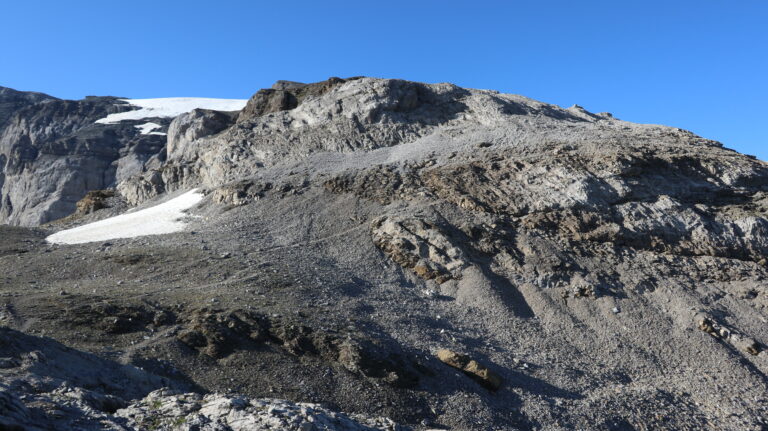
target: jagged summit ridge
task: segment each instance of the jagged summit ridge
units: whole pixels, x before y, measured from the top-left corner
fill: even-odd
[[[0,136],[0,153],[4,178],[0,184],[0,217],[5,223],[35,225],[74,213],[75,203],[89,191],[114,187],[133,205],[168,191],[199,186],[215,186],[254,175],[261,168],[319,153],[351,153],[408,144],[446,134],[452,139],[464,135],[466,141],[487,140],[502,145],[523,145],[533,148],[545,141],[572,143],[660,139],[715,144],[669,127],[637,125],[616,120],[609,114],[592,114],[579,107],[564,109],[523,97],[484,90],[465,89],[449,84],[425,84],[399,80],[358,77],[347,79],[335,78],[312,84],[279,81],[270,89],[260,90],[249,101],[183,98],[137,100],[90,97],[82,101],[59,101],[19,110]],[[51,168],[61,172],[55,175],[37,175]],[[36,95],[29,100],[37,101],[42,96]],[[237,115],[226,113],[242,109]]]
[[[214,186],[255,174],[261,168],[282,162],[300,160],[312,154],[364,152],[404,144],[409,144],[443,135],[454,141],[460,135],[471,146],[476,141],[491,141],[501,145],[522,145],[534,148],[544,142],[573,142],[665,139],[719,145],[678,129],[656,126],[637,125],[616,120],[609,114],[592,114],[581,108],[564,109],[522,97],[484,90],[468,90],[449,84],[425,84],[399,80],[367,78],[333,79],[315,84],[278,83],[270,89],[260,91],[253,96],[238,117],[228,122],[214,113],[192,112],[178,117],[170,127],[167,161],[162,169],[150,170],[142,176],[118,185],[129,202],[137,203],[163,192],[193,185]]]

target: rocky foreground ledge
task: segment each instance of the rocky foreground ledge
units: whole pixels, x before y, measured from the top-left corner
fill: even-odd
[[[246,397],[211,394],[204,396],[194,393],[178,394],[163,389],[151,393],[143,400],[128,407],[117,411],[116,416],[120,418],[128,418],[128,425],[134,428],[161,428],[185,430],[200,429],[243,431],[258,430],[282,430],[309,431],[332,430],[342,431],[407,430],[386,418],[372,418],[361,415],[347,415],[326,409],[316,404],[300,403],[271,399],[250,399]]]
[[[256,399],[230,394],[200,394],[167,387],[155,390],[138,400],[130,400],[151,388],[174,383],[135,367],[122,365],[68,348],[50,339],[30,336],[5,328],[0,328],[0,347],[4,356],[0,358],[0,430],[202,430],[241,431],[251,430],[342,431],[407,430],[386,418],[368,417],[364,415],[347,415],[310,403],[296,403],[275,399]]]

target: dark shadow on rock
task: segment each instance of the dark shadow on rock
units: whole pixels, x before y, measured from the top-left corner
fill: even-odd
[[[517,317],[526,318],[532,318],[536,316],[534,312],[518,289],[506,278],[497,274],[490,269],[488,264],[480,264],[479,267],[484,276],[490,280],[504,303]]]
[[[508,386],[522,388],[528,392],[538,395],[559,398],[576,400],[585,398],[581,394],[563,389],[547,383],[542,380],[518,371],[509,371],[504,376]]]
[[[176,389],[188,389],[186,383],[190,380],[181,374],[171,379],[128,365],[123,365],[114,361],[89,353],[70,348],[50,338],[33,336],[7,328],[0,328],[0,343],[3,347],[3,354],[15,360],[24,367],[24,372],[35,376],[49,386],[41,389],[48,391],[53,390],[63,383],[73,386],[98,391],[108,395],[114,395],[126,400],[141,398],[151,391],[164,387],[170,387]]]
[[[167,361],[154,358],[136,358],[131,360],[131,364],[143,370],[168,379],[175,382],[178,386],[183,387],[183,392],[193,392],[202,393],[206,392],[204,388],[196,383],[188,376],[180,371],[171,363]]]
[[[517,317],[526,318],[530,318],[535,317],[535,313],[519,290],[505,277],[496,273],[490,268],[491,264],[491,257],[485,252],[479,250],[473,245],[476,241],[464,232],[450,224],[440,213],[435,214],[442,219],[441,228],[445,230],[467,253],[473,263],[475,263],[485,277],[490,281],[503,302]]]
[[[371,283],[358,277],[352,276],[350,281],[342,284],[337,287],[345,296],[354,297],[358,297],[365,294],[369,289],[371,287]]]

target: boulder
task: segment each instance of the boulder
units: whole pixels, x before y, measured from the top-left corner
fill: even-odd
[[[108,207],[107,200],[115,196],[115,190],[97,190],[88,192],[76,205],[78,215],[82,215],[89,214],[104,208]]]
[[[475,380],[483,386],[492,391],[495,391],[501,388],[503,382],[501,376],[481,364],[467,355],[457,353],[447,349],[441,349],[436,352],[436,355],[440,361],[465,373],[466,375]]]

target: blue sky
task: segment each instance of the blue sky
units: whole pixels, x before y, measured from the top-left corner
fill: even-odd
[[[768,86],[768,0],[723,1],[501,1],[303,1],[264,2],[240,0],[197,1],[145,0],[115,1],[5,1],[0,6],[0,85],[19,89],[41,91],[62,98],[80,98],[86,95],[113,95],[136,98],[174,96],[245,98],[278,79],[317,81],[328,77],[364,75],[432,82],[451,82],[468,87],[497,89],[564,106],[579,104],[594,112],[607,111],[624,120],[682,127],[768,161],[768,121],[765,114]]]

